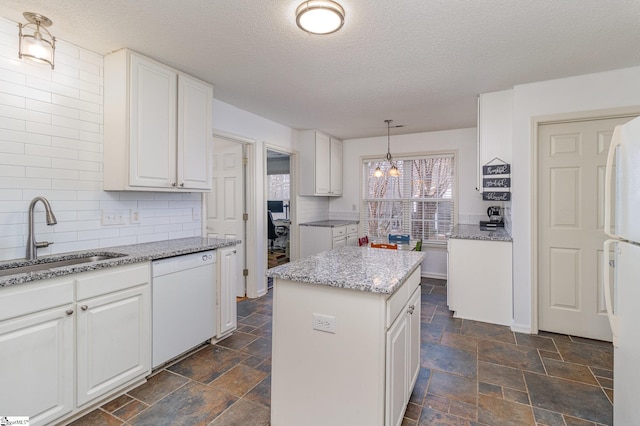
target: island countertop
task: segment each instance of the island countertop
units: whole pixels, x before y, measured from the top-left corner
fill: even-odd
[[[376,249],[366,247],[341,247],[332,250],[326,251],[267,270],[267,277],[283,279],[305,283],[322,285],[378,293],[393,294],[401,285],[421,263],[425,254],[421,252],[398,250]]]
[[[320,221],[300,223],[299,225],[302,226],[329,227],[334,227],[350,225],[355,224],[359,222],[356,220],[322,220]]]

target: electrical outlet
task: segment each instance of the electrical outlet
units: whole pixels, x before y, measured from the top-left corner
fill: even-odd
[[[126,223],[125,218],[128,214],[128,211],[121,211],[112,210],[110,211],[102,211],[102,218],[101,223],[106,226],[115,225],[123,225]]]
[[[130,223],[133,224],[140,224],[140,215],[139,210],[135,209],[136,210],[131,210],[130,217]]]
[[[336,334],[336,319],[334,316],[330,316],[319,314],[312,314],[313,329],[316,330]]]

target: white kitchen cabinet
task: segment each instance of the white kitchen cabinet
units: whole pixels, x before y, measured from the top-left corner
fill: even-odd
[[[384,294],[276,279],[274,293],[271,423],[283,426],[297,426],[312,418],[315,425],[345,425],[398,426],[401,422],[417,377],[419,366],[420,328],[420,267],[417,267],[393,295]],[[333,333],[314,329],[314,315],[322,315],[335,325]]]
[[[341,140],[316,130],[309,130],[300,132],[300,168],[303,172],[300,176],[300,196],[342,196],[343,190],[343,144]]]
[[[74,331],[73,280],[65,277],[30,284],[26,284],[0,289],[0,341],[0,375],[2,382],[0,389],[0,412],[4,415],[30,416],[30,424],[36,426],[49,424],[74,410],[74,359],[73,355]]]
[[[237,328],[237,313],[236,286],[238,278],[238,256],[236,246],[224,247],[217,250],[218,256],[218,299],[218,325],[216,337],[220,339],[232,332]]]
[[[300,225],[300,257],[305,257],[334,248],[350,245],[357,246],[357,224],[348,224],[350,225],[328,226]]]
[[[29,416],[31,425],[45,425],[61,422],[95,403],[106,399],[127,387],[144,381],[144,377],[150,373],[150,330],[149,263],[144,263],[87,272],[0,288],[0,304],[3,308],[0,313],[0,375],[4,384],[0,388],[0,413]]]
[[[358,246],[358,225],[356,224],[349,224],[351,225],[347,225],[346,245],[349,246]]]
[[[148,264],[115,268],[79,275],[77,281],[78,302],[77,307],[77,403],[80,407],[131,381],[149,374],[151,370],[151,329],[150,276]]]
[[[508,241],[499,241],[464,239],[456,239],[448,240],[448,256],[447,299],[450,310],[454,311],[454,317],[504,325],[511,325],[512,315],[512,243]]]
[[[212,108],[213,90],[211,86],[164,65],[129,50],[123,49],[105,56],[104,167],[104,190],[168,191],[207,191],[211,189],[210,169],[212,150]]]

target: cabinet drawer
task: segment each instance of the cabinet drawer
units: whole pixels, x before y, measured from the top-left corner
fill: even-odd
[[[336,227],[333,227],[332,230],[332,236],[333,238],[345,236],[346,234],[346,226],[340,226]]]
[[[30,284],[23,284],[12,287],[0,289],[0,319],[1,321],[15,317],[45,310],[51,308],[68,304],[73,303],[73,275],[41,281],[36,281]]]
[[[350,224],[352,225],[347,225],[347,234],[350,235],[357,235],[358,231],[358,225],[356,224]]]
[[[109,293],[148,283],[150,282],[150,262],[143,262],[130,265],[115,267],[98,271],[93,271],[86,274],[78,275],[77,281],[77,301]]]
[[[386,327],[389,328],[396,318],[400,313],[415,290],[419,286],[421,278],[420,275],[420,265],[413,271],[409,277],[395,293],[387,300],[386,319]]]

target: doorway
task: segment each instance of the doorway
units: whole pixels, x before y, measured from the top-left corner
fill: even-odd
[[[248,233],[245,213],[247,212],[247,153],[249,144],[240,140],[224,137],[214,136],[214,152],[212,164],[212,191],[205,194],[206,214],[204,224],[207,237],[234,239],[241,241],[236,246],[238,258],[236,276],[235,291],[236,297],[244,297],[247,293],[246,274],[242,273],[249,270],[247,263],[247,241]]]
[[[291,258],[291,214],[292,210],[291,189],[292,177],[291,154],[272,148],[266,148],[266,169],[265,187],[267,235],[267,267],[272,268],[289,262]]]
[[[538,128],[537,159],[538,205],[537,209],[538,241],[537,255],[538,297],[538,329],[594,339],[611,341],[611,333],[605,311],[602,264],[604,235],[603,221],[604,209],[604,170],[609,146],[614,127],[630,120],[629,116],[621,118],[599,118],[540,124]]]

